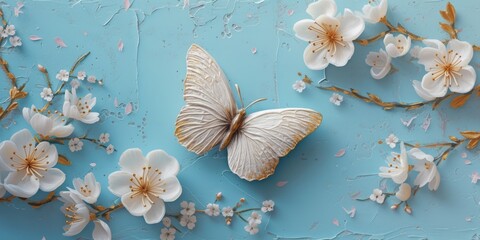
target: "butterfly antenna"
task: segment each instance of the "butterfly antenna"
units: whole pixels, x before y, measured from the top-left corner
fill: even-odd
[[[250,103],[245,109],[247,109],[257,103],[263,101],[267,100],[267,98],[261,98],[259,99],[258,99]]]
[[[240,89],[241,88],[237,85],[239,84],[235,84],[235,87],[241,103],[241,107],[244,108],[244,104]]]

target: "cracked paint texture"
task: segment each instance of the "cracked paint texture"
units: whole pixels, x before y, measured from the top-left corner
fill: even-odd
[[[292,27],[296,21],[308,17],[305,10],[310,0],[225,0],[203,1],[191,0],[186,8],[180,0],[132,1],[129,9],[125,11],[122,0],[39,0],[25,1],[24,14],[16,18],[12,14],[16,1],[3,1],[5,12],[25,44],[17,51],[4,53],[13,70],[28,86],[31,96],[24,103],[41,105],[38,94],[43,87],[43,79],[35,66],[40,63],[53,72],[69,67],[76,57],[88,51],[93,52],[78,70],[87,69],[105,82],[105,87],[88,89],[97,97],[97,108],[102,114],[102,122],[88,132],[93,135],[109,132],[118,152],[108,155],[86,143],[83,151],[71,154],[66,147],[59,147],[59,152],[68,154],[74,164],[70,167],[61,167],[67,175],[66,183],[59,190],[71,185],[71,179],[93,171],[103,186],[99,204],[109,205],[116,199],[107,189],[107,175],[118,169],[118,157],[126,148],[141,147],[144,152],[159,148],[178,158],[182,167],[179,177],[185,191],[178,202],[167,204],[167,212],[177,211],[182,200],[194,201],[199,209],[213,200],[216,193],[221,191],[225,197],[221,206],[233,205],[241,196],[247,199],[246,206],[258,206],[264,199],[274,199],[276,210],[261,226],[260,235],[250,236],[243,229],[244,223],[237,218],[231,226],[226,226],[223,219],[198,215],[197,227],[191,232],[176,233],[178,239],[479,239],[480,197],[479,186],[470,183],[469,175],[480,168],[478,152],[467,152],[472,165],[465,165],[460,155],[467,150],[459,147],[439,169],[443,179],[439,190],[434,193],[422,189],[410,203],[414,212],[412,216],[369,202],[358,202],[349,197],[355,193],[365,196],[381,183],[376,174],[390,151],[389,147],[376,143],[394,132],[403,141],[424,143],[445,141],[449,135],[458,135],[459,130],[479,130],[480,102],[476,98],[461,109],[453,110],[446,103],[435,112],[427,107],[409,112],[399,110],[388,112],[347,97],[340,108],[329,103],[330,94],[310,87],[302,94],[293,91],[291,85],[299,78],[298,71],[317,81],[325,78],[336,85],[378,94],[381,98],[400,101],[419,101],[411,86],[411,80],[422,78],[424,70],[407,57],[393,60],[393,64],[399,71],[380,81],[371,79],[365,57],[369,51],[375,51],[384,46],[379,42],[367,47],[356,46],[355,55],[345,68],[330,67],[325,71],[309,71],[302,60],[305,43],[295,38]],[[319,129],[305,139],[286,157],[282,158],[275,174],[266,180],[252,183],[241,180],[228,170],[225,151],[213,150],[205,156],[195,156],[180,145],[173,134],[175,119],[183,103],[183,79],[185,75],[185,53],[192,43],[199,44],[212,54],[224,70],[232,85],[238,82],[246,103],[263,96],[270,100],[254,106],[249,112],[278,107],[305,107],[314,109],[324,114],[324,121]],[[65,218],[59,210],[60,203],[50,204],[39,209],[32,209],[22,201],[0,204],[0,227],[3,237],[10,239],[60,239]],[[390,0],[389,15],[392,22],[400,22],[411,31],[441,39],[446,37],[437,26],[440,18],[436,13],[445,6],[446,1],[412,0],[408,1]],[[159,239],[161,225],[146,225],[143,219],[131,216],[125,211],[117,211],[109,223],[114,239]],[[474,23],[478,22],[478,4],[474,1],[451,0],[460,16],[456,25],[462,27],[462,39],[478,43],[479,34]],[[0,140],[8,139],[15,131],[27,127],[18,111],[1,123]],[[359,10],[367,0],[337,0],[339,9],[346,7]],[[367,24],[364,36],[369,36],[381,30],[381,26]],[[72,239],[91,239],[92,225]],[[431,116],[431,126],[426,132],[421,127],[422,120]],[[53,40],[60,36],[69,47],[57,48]],[[400,118],[408,119],[418,116],[409,128],[402,125]],[[357,208],[356,217],[350,218],[342,209]],[[1,80],[0,96],[6,96],[9,87]],[[131,102],[134,111],[127,117],[122,109]],[[41,41],[28,41],[30,34],[42,37]],[[477,53],[472,61],[477,70],[479,61]],[[345,149],[345,156],[334,157],[340,149]],[[123,51],[117,50],[120,40],[124,45]],[[79,127],[75,132],[81,134],[86,128]],[[96,162],[96,167],[90,168],[90,162]],[[120,107],[113,106],[115,97]],[[338,226],[331,223],[333,219],[338,220]]]

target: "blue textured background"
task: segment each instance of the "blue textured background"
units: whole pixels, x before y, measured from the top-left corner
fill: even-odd
[[[461,109],[453,110],[446,103],[434,112],[428,107],[409,112],[398,110],[388,112],[348,97],[339,108],[328,102],[331,93],[318,90],[311,86],[302,94],[293,91],[291,85],[299,79],[298,72],[307,74],[316,82],[324,77],[323,71],[310,71],[304,66],[302,55],[306,43],[295,38],[292,27],[295,22],[309,16],[304,12],[310,1],[236,0],[201,1],[190,0],[190,9],[184,9],[180,0],[134,1],[128,11],[123,10],[123,1],[80,0],[76,1],[56,0],[26,1],[21,17],[12,16],[15,1],[8,0],[3,9],[25,44],[18,50],[4,53],[14,72],[26,82],[31,95],[20,105],[41,104],[39,93],[45,84],[43,78],[36,68],[38,62],[47,67],[51,73],[68,68],[77,57],[88,51],[93,52],[78,69],[104,79],[105,87],[82,88],[82,93],[91,92],[97,97],[96,109],[102,113],[102,122],[94,126],[77,125],[75,134],[80,135],[87,131],[92,137],[108,131],[118,152],[108,155],[86,142],[82,152],[70,153],[67,146],[59,147],[59,152],[67,155],[74,162],[71,167],[60,166],[67,174],[67,180],[59,190],[71,185],[71,179],[93,171],[103,186],[99,204],[109,205],[116,199],[107,189],[107,175],[118,169],[118,157],[126,148],[141,147],[145,153],[161,147],[180,161],[182,168],[179,178],[185,191],[178,201],[167,205],[167,212],[178,212],[180,200],[194,201],[200,209],[213,200],[216,193],[222,191],[225,197],[221,206],[232,205],[241,197],[247,198],[247,206],[257,207],[266,199],[274,199],[277,209],[261,226],[261,234],[251,237],[243,229],[244,223],[237,218],[231,226],[226,226],[222,217],[212,218],[198,214],[197,228],[190,232],[177,233],[177,239],[301,238],[400,239],[408,238],[469,239],[478,233],[480,195],[477,185],[471,184],[469,175],[479,169],[480,164],[477,152],[467,152],[472,165],[465,165],[459,154],[467,151],[462,146],[451,154],[448,161],[440,165],[442,180],[439,190],[433,193],[423,189],[409,202],[415,212],[411,216],[399,211],[390,211],[389,206],[351,200],[350,194],[360,191],[362,196],[368,196],[379,183],[378,171],[390,149],[377,143],[393,132],[404,141],[426,143],[444,141],[461,130],[479,130],[480,102],[476,97]],[[307,107],[322,112],[324,120],[320,128],[302,142],[286,157],[281,160],[275,174],[265,181],[248,183],[229,172],[225,152],[213,151],[199,158],[179,145],[173,133],[176,116],[183,104],[182,92],[186,51],[192,42],[201,45],[215,57],[231,81],[241,85],[246,103],[263,96],[270,100],[253,106],[252,111],[281,107]],[[364,60],[368,51],[377,51],[383,44],[378,42],[368,47],[357,47],[353,58],[345,68],[328,67],[325,76],[332,83],[378,94],[383,100],[420,101],[410,84],[413,79],[421,80],[424,69],[407,56],[392,62],[398,71],[380,81],[372,80]],[[60,239],[65,219],[59,210],[60,203],[49,204],[39,209],[32,209],[22,201],[16,200],[12,203],[0,203],[0,221],[1,239]],[[424,36],[441,39],[448,38],[437,25],[441,19],[437,12],[445,7],[446,1],[422,0],[410,1],[390,0],[388,18],[394,23],[399,21],[410,30]],[[131,216],[124,210],[112,214],[110,225],[114,239],[159,239],[161,224],[147,226],[143,219]],[[480,43],[478,31],[478,2],[474,0],[453,1],[459,15],[457,25],[462,31],[459,37],[473,43]],[[15,131],[28,127],[18,111],[1,123],[0,140],[8,139]],[[338,7],[359,10],[366,0],[338,0]],[[122,107],[114,108],[114,97],[122,103],[133,102],[135,111],[130,115],[124,116]],[[367,24],[364,36],[370,36],[384,28],[380,25]],[[426,133],[420,126],[427,114],[432,117],[431,127]],[[417,116],[410,130],[401,124],[400,118],[406,119]],[[3,79],[0,83],[1,100],[8,94],[8,86]],[[66,42],[68,48],[57,48],[53,39],[58,36]],[[351,219],[342,208],[357,207],[357,215]],[[91,238],[91,225],[77,237]],[[335,152],[346,147],[346,155],[336,159]],[[34,42],[27,39],[31,35],[40,35],[44,40]],[[123,53],[118,51],[117,45],[121,39],[125,45]],[[478,53],[471,63],[478,71]],[[288,181],[284,187],[276,187],[278,181]],[[332,225],[332,219],[338,219],[340,226]],[[251,48],[256,48],[258,52],[252,55]],[[96,167],[89,167],[95,161]]]

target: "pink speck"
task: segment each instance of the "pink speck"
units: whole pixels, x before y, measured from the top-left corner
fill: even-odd
[[[294,14],[294,10],[293,9],[289,9],[287,12],[288,15],[291,16]]]
[[[464,151],[461,155],[461,157],[465,159],[466,158],[468,157],[467,153],[465,152]]]
[[[131,4],[129,0],[124,0],[124,8],[126,12],[129,8],[130,8]]]
[[[121,39],[118,43],[118,51],[122,52],[124,47],[124,44],[122,40]]]
[[[117,97],[115,97],[114,100],[114,106],[117,107],[119,106],[119,103]]]
[[[425,132],[427,131],[431,123],[431,118],[429,113],[425,118],[423,122],[421,128],[422,126],[422,130],[423,128]]]
[[[332,221],[332,224],[336,225],[338,227],[340,225],[338,219],[334,218]]]
[[[257,49],[255,47],[251,49],[252,54],[256,54],[257,53]]]
[[[466,159],[465,161],[464,159],[464,164],[466,165],[470,165],[472,162],[470,160]]]
[[[474,172],[470,177],[471,177],[471,183],[476,184],[479,179],[480,179],[480,174],[479,176],[478,172]]]
[[[341,157],[345,155],[346,151],[346,149],[340,149],[335,155],[335,157]]]
[[[289,182],[287,181],[280,181],[276,183],[276,186],[279,187],[283,187]]]
[[[56,37],[55,40],[56,45],[61,48],[66,48],[67,46],[63,40],[59,37]]]
[[[29,38],[31,41],[37,41],[42,40],[42,37],[35,35],[30,35]]]
[[[125,114],[127,115],[131,114],[131,113],[133,109],[133,107],[131,103],[128,103],[125,107]]]

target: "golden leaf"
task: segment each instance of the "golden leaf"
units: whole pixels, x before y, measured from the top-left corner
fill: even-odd
[[[17,108],[18,106],[18,102],[13,102],[7,109],[8,113],[9,112]]]
[[[42,199],[43,200],[28,202],[29,206],[30,205],[34,208],[38,208],[43,205],[52,201],[56,199],[55,192],[53,192],[53,191],[49,193],[46,198]]]
[[[63,165],[67,166],[71,165],[71,162],[64,156],[59,154],[58,159],[58,163],[62,164]]]
[[[447,13],[452,21],[451,20],[452,25],[455,21],[456,17],[456,11],[453,5],[449,2],[448,1],[446,8]]]
[[[311,84],[312,82],[312,80],[306,75],[305,74],[302,80],[303,82],[307,84]]]
[[[443,153],[441,157],[442,160],[446,160],[448,158],[449,152],[447,151]]]
[[[470,140],[467,146],[467,149],[471,149],[469,150],[476,148],[479,142],[480,142],[480,138],[475,139],[471,140]]]
[[[441,28],[453,38],[454,35],[455,37],[455,31],[451,25],[444,23],[439,23]]]
[[[14,87],[10,89],[9,92],[10,98],[15,99],[16,94],[20,91],[15,87]]]
[[[106,210],[106,207],[99,205],[98,205],[94,208],[98,211],[102,211]]]
[[[441,16],[442,16],[442,18],[449,22],[452,22],[452,19],[451,19],[449,14],[445,11],[441,11],[443,10],[439,11]]]
[[[0,115],[2,115],[4,111],[4,110],[1,106],[0,108]]]
[[[464,137],[468,139],[480,139],[480,132],[468,131],[463,131],[459,133]]]
[[[471,95],[469,94],[464,94],[456,97],[451,101],[450,106],[453,108],[458,108],[464,105],[469,99]]]
[[[458,142],[459,140],[457,137],[453,136],[449,136],[449,138],[451,141]]]
[[[377,95],[369,93],[367,94],[372,101],[380,105],[383,105],[383,102]]]

